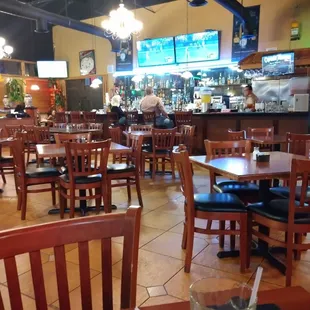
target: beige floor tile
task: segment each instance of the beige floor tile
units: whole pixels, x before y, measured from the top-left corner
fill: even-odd
[[[161,212],[172,214],[180,215],[184,215],[184,203],[181,201],[175,200],[171,200],[173,201],[170,201],[156,210],[156,211]]]
[[[218,244],[211,244],[208,246],[193,259],[193,263],[216,269],[223,271],[239,274],[240,272],[240,257],[234,258],[229,258],[219,259],[216,254],[223,249],[220,249]],[[251,257],[251,264],[249,268],[246,273],[249,274],[253,274],[262,261],[262,257]],[[230,250],[230,248],[225,246],[223,250]]]
[[[191,273],[185,273],[183,269],[179,271],[176,275],[165,284],[165,287],[168,294],[169,295],[182,299],[187,300],[189,299],[189,288],[191,284],[200,279],[205,278],[225,278],[232,279],[239,282],[248,282],[251,276],[245,276],[224,272],[206,267],[197,265],[192,263],[191,268]]]
[[[59,299],[58,298],[57,284],[55,266],[54,262],[48,262],[43,265],[43,271],[45,283],[45,288],[48,305],[54,302]],[[78,287],[79,287],[80,283],[79,266],[73,263],[67,262],[67,273],[68,277],[69,291],[73,290]],[[33,298],[34,298],[34,294],[32,280],[31,272],[27,272],[19,277],[21,290],[22,293]],[[91,270],[91,277],[93,277],[99,273],[99,272]]]
[[[71,251],[77,248],[78,246],[78,244],[76,243],[72,244],[69,244],[65,245],[65,251],[66,253]],[[54,255],[54,249],[52,248],[46,248],[48,249],[43,249],[42,252],[47,254],[50,255]]]
[[[184,300],[181,300],[172,296],[166,295],[167,296],[162,296],[152,297],[147,300],[142,306],[151,306],[167,304],[172,303],[182,302]]]
[[[22,225],[24,226],[25,224],[25,220],[24,223],[21,221],[21,219],[11,215],[9,215],[3,214],[5,215],[0,215],[0,231],[14,228],[19,226]]]
[[[17,201],[15,198],[11,198],[3,197],[2,199],[0,195],[0,205],[1,203],[0,210],[0,215],[11,215],[17,212]]]
[[[90,267],[91,269],[96,270],[101,272],[101,241],[99,240],[94,240],[90,242],[89,243],[89,247]],[[116,263],[122,259],[123,251],[123,246],[120,244],[113,242],[112,243],[112,264]],[[78,252],[78,248],[66,253],[66,260],[75,264],[79,264]]]
[[[183,215],[179,215],[171,214],[160,212],[156,210],[147,214],[142,216],[142,220],[141,221],[142,225],[155,228],[164,230],[168,230],[170,229],[184,220],[184,216]]]
[[[141,247],[148,243],[165,232],[164,230],[161,230],[145,226],[141,226],[140,230],[140,234],[139,247]],[[113,237],[113,242],[123,244],[123,237],[115,237],[114,239]]]
[[[23,254],[22,254],[15,257],[17,266],[18,274],[19,275],[20,275],[30,270],[31,269],[30,264],[29,254],[27,253]],[[0,283],[4,283],[7,281],[6,278],[4,263],[4,261],[2,260],[0,260]],[[41,258],[42,264],[46,263],[49,259],[49,255],[43,252],[41,252]]]
[[[274,284],[263,281],[261,281],[259,287],[259,291],[263,291],[277,289],[281,288],[283,286],[281,286]],[[254,274],[248,283],[252,288],[254,284],[254,282],[255,276]]]
[[[147,287],[163,285],[183,267],[183,262],[180,260],[155,253],[147,251],[141,250],[139,251],[138,272],[137,284]],[[113,275],[118,278],[121,278],[121,263],[123,262],[119,262],[113,266]]]
[[[93,310],[102,310],[102,278],[101,274],[96,276],[91,280],[92,294],[92,298]],[[120,309],[121,284],[121,280],[113,277],[113,309]],[[81,291],[79,287],[70,292],[70,299],[71,309],[78,310],[82,309],[81,304]],[[138,306],[142,304],[145,300],[147,300],[149,296],[145,287],[137,286],[137,297],[136,302]],[[57,301],[53,305],[59,308],[59,302]]]
[[[181,245],[182,241],[182,235],[176,233],[170,232],[166,232],[143,247],[142,249],[161,254],[173,257],[179,259],[185,260],[186,251],[182,249]],[[195,238],[194,241],[193,253],[193,257],[194,257],[205,248],[208,244],[206,240],[198,238]]]
[[[42,203],[40,203],[28,202],[27,205],[26,216],[26,220],[29,221],[37,220],[48,215],[48,211],[52,208],[51,207]],[[17,211],[11,215],[20,218],[21,216],[21,212],[19,211]],[[16,201],[16,205],[17,205],[17,201],[14,199]]]
[[[154,297],[159,296],[167,295],[167,293],[164,287],[165,286],[156,286],[152,287],[148,287],[147,290],[150,297]]]
[[[4,306],[5,309],[7,310],[11,310],[9,295],[7,287],[3,286],[0,286],[0,290]],[[29,297],[22,294],[22,299],[23,309],[32,310],[36,310],[36,307],[35,300]],[[48,307],[48,310],[52,310],[56,308],[53,307]]]

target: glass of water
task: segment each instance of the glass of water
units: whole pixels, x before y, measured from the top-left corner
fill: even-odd
[[[246,284],[240,283],[236,281],[231,279],[221,278],[206,278],[197,281],[190,286],[190,298],[191,310],[256,310],[256,300],[253,305],[249,305],[250,296],[252,292],[252,288]]]

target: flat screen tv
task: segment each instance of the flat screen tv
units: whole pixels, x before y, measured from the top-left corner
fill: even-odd
[[[68,69],[67,62],[65,61],[37,61],[37,65],[38,75],[39,78],[67,78],[68,76]]]
[[[176,57],[176,62],[178,63],[197,62],[218,60],[220,57],[219,44],[220,46],[220,38],[219,31],[211,30],[203,32],[184,35],[179,35],[175,37]]]
[[[166,37],[164,38],[149,39],[137,42],[137,54],[139,67],[144,67],[166,65],[175,64],[175,58],[174,37]]]
[[[277,76],[293,74],[294,72],[295,63],[294,58],[294,52],[284,52],[282,53],[267,55],[262,57],[262,72],[264,76]]]

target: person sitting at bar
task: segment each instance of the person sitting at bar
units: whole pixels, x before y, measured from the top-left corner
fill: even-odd
[[[48,113],[47,121],[52,122],[54,122],[56,119],[56,112],[57,111],[53,110],[52,111]]]
[[[253,111],[255,111],[255,103],[259,102],[258,101],[258,97],[253,93],[253,89],[251,85],[247,85],[244,89],[245,103],[245,109],[249,109]]]
[[[25,107],[22,105],[20,104],[15,107],[14,113],[9,113],[5,116],[8,118],[27,118],[31,116],[25,112],[24,109]]]
[[[111,104],[112,108],[111,107],[111,112],[116,113],[117,113],[119,121],[118,122],[119,125],[125,125],[126,123],[126,119],[125,114],[121,108],[120,106],[121,100],[121,96],[117,94],[113,96],[111,100]]]
[[[155,112],[156,116],[156,126],[166,128],[173,128],[173,124],[172,120],[170,120],[160,98],[154,95],[153,88],[151,87],[147,87],[146,90],[146,95],[142,100],[140,104],[140,108],[142,112]]]

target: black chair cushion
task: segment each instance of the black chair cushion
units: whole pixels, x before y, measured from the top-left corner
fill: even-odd
[[[239,195],[257,195],[259,191],[259,187],[256,184],[252,183],[245,182],[229,181],[224,181],[214,185],[213,188],[216,192],[221,193],[227,193]]]
[[[107,170],[108,168],[107,173],[110,174],[114,174],[121,173],[134,172],[136,169],[135,165],[129,164],[129,165],[125,163],[123,164],[114,164],[108,165]]]
[[[253,204],[248,204],[248,209],[255,213],[270,219],[281,222],[286,223],[288,222],[289,199],[274,199],[276,200],[271,200],[266,206],[265,204],[261,202]],[[299,213],[295,213],[295,223],[298,224],[306,224],[310,223],[310,217],[307,213],[303,213],[297,212]],[[295,202],[296,206],[298,206],[300,202],[296,201]]]
[[[289,198],[290,191],[289,187],[273,187],[275,188],[270,188],[270,192],[273,193],[273,194],[283,198]],[[301,186],[297,186],[296,189],[295,199],[298,201],[300,200],[301,196]],[[309,199],[310,199],[310,187],[308,187],[306,193],[306,198]]]
[[[60,173],[56,168],[52,167],[44,167],[38,168],[30,167],[32,168],[27,168],[26,172],[26,176],[29,178],[39,178],[52,177],[56,177],[60,175]]]
[[[13,157],[0,157],[0,164],[13,164]]]
[[[100,174],[94,174],[96,175],[92,175],[85,177],[76,177],[75,180],[75,184],[89,184],[97,182],[100,182],[102,179],[102,175]],[[71,182],[70,181],[68,174],[65,174],[60,176],[61,180],[62,180],[67,183]]]
[[[195,209],[199,211],[212,212],[247,212],[246,208],[242,202],[237,196],[232,194],[213,193],[211,194],[194,194],[194,201]]]

